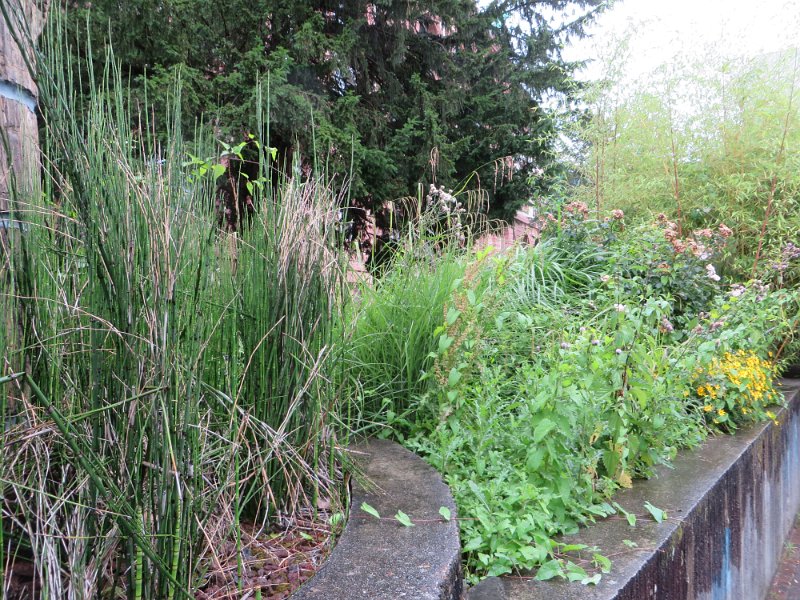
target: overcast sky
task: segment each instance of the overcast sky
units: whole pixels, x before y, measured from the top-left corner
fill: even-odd
[[[701,57],[710,45],[730,58],[742,55],[750,56],[800,45],[800,0],[618,0],[598,21],[590,30],[594,35],[593,40],[582,40],[566,50],[566,57],[571,60],[591,59],[605,52],[612,40],[630,36],[628,75],[635,78],[673,60],[678,56],[688,54],[688,58]],[[596,62],[585,70],[584,78],[596,78],[601,70]]]

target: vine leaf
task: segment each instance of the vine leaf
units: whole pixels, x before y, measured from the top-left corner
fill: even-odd
[[[380,520],[380,515],[377,510],[366,502],[361,502],[360,509],[370,515]]]
[[[644,503],[644,506],[648,511],[656,522],[659,523],[663,522],[667,517],[667,513],[661,509],[657,508],[648,501]]]
[[[412,527],[415,525],[411,521],[408,515],[402,511],[398,510],[397,514],[395,515],[395,519],[399,522],[406,527]]]

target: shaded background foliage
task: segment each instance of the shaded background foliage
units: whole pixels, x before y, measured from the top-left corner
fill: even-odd
[[[269,79],[269,142],[287,160],[296,149],[325,161],[329,172],[350,175],[353,199],[367,206],[415,193],[417,183],[453,186],[476,172],[495,212],[509,214],[528,197],[527,181],[533,174],[537,186],[544,187],[556,166],[551,155],[554,124],[541,105],[543,93],[569,93],[568,80],[574,66],[561,59],[560,46],[571,35],[582,35],[584,26],[604,7],[602,0],[562,0],[494,1],[479,8],[474,0],[399,1],[261,0],[231,0],[225,4],[208,0],[97,0],[91,3],[72,3],[66,11],[76,37],[88,26],[95,47],[76,47],[77,54],[91,53],[95,64],[103,61],[109,39],[135,99],[146,99],[155,112],[170,101],[176,75],[181,75],[184,132],[191,132],[200,114],[213,123],[220,138],[236,143],[255,128],[256,81]],[[514,179],[507,181],[513,164]]]

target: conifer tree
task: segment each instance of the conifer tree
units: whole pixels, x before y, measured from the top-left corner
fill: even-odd
[[[135,95],[144,96],[145,85],[149,102],[166,103],[176,72],[182,77],[184,119],[189,123],[202,113],[228,141],[239,141],[253,126],[256,81],[270,82],[270,143],[285,155],[298,147],[306,157],[315,151],[335,173],[352,174],[352,195],[368,205],[415,193],[417,183],[453,186],[475,174],[469,185],[480,185],[492,194],[492,207],[509,213],[527,199],[526,183],[531,175],[545,173],[553,164],[550,154],[554,124],[542,107],[543,94],[567,92],[572,65],[566,64],[559,51],[569,35],[582,35],[584,26],[603,8],[602,0],[497,0],[479,5],[475,0],[400,1],[396,0],[229,0],[225,3],[209,0],[93,0],[90,9],[77,6],[69,10],[75,27],[82,27],[88,10],[97,61],[104,50],[96,41],[110,36],[117,59],[132,79]]]

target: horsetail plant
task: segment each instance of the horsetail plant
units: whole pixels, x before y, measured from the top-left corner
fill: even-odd
[[[222,566],[236,563],[241,576],[253,538],[242,534],[243,521],[261,528],[312,506],[317,493],[336,500],[332,471],[338,397],[327,381],[328,357],[334,344],[335,299],[340,292],[340,257],[333,240],[337,194],[319,177],[293,178],[262,151],[259,172],[271,174],[252,187],[254,214],[249,226],[231,234],[216,227],[213,175],[195,173],[187,154],[215,154],[206,132],[198,126],[195,146],[185,145],[180,127],[180,80],[176,81],[172,112],[162,117],[127,94],[110,50],[103,74],[70,62],[63,20],[53,15],[36,58],[44,127],[42,158],[45,176],[41,197],[11,197],[12,218],[26,225],[27,233],[15,236],[0,285],[0,305],[11,307],[20,320],[20,333],[3,332],[0,480],[0,562],[22,560],[32,562],[43,597],[159,599],[192,597],[210,582],[230,592],[243,589],[243,579]],[[76,90],[84,85],[92,89],[88,103],[79,107]],[[168,139],[156,139],[156,118],[167,122]]]

